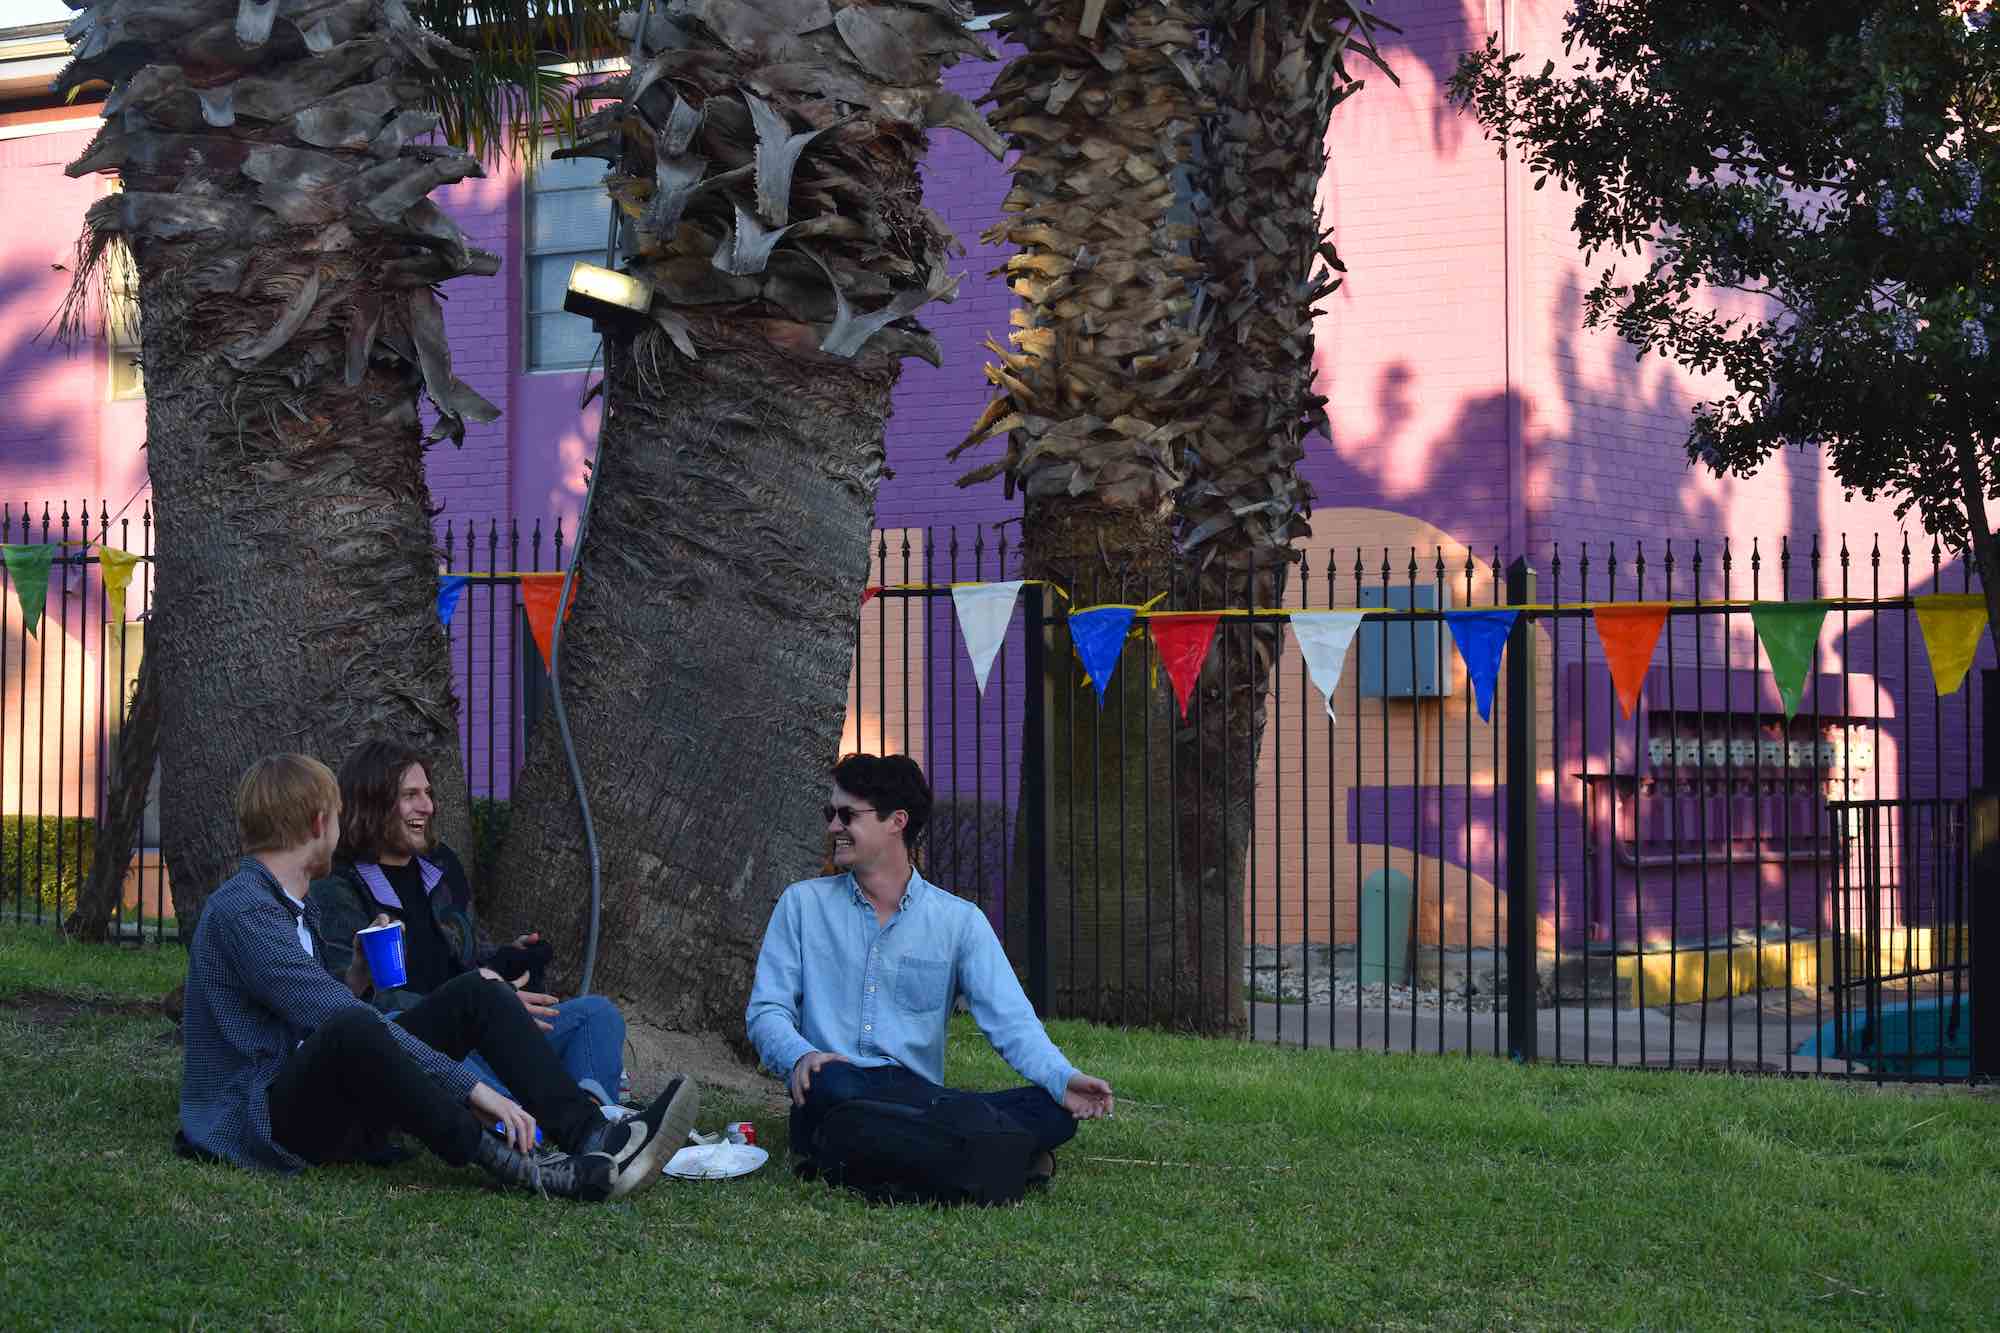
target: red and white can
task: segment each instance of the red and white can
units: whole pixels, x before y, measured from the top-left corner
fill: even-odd
[[[724,1130],[727,1140],[734,1144],[756,1145],[756,1136],[753,1122],[744,1121],[726,1124]]]

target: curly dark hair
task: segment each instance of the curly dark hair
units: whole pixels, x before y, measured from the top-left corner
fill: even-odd
[[[337,773],[342,805],[337,859],[348,861],[374,861],[388,843],[388,825],[394,820],[402,776],[411,765],[420,765],[428,776],[431,765],[427,756],[409,745],[392,740],[378,739],[364,742],[349,754]],[[435,846],[435,824],[427,829],[427,851]]]
[[[899,754],[883,756],[855,753],[842,757],[831,771],[832,780],[843,790],[864,800],[884,819],[897,810],[905,811],[908,817],[901,836],[913,856],[933,805],[932,791],[919,765],[908,756]]]

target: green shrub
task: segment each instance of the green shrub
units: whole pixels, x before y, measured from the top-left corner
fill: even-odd
[[[94,853],[96,826],[93,819],[73,817],[0,816],[0,910],[66,916],[76,905],[79,890],[87,878]]]
[[[491,889],[499,852],[510,818],[510,806],[507,801],[491,798],[475,798],[472,802],[472,846],[468,860],[467,870],[473,893],[475,910],[483,916],[491,904]]]

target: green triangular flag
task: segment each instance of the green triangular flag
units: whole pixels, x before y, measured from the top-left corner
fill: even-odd
[[[1791,720],[1798,711],[1807,674],[1827,610],[1827,603],[1816,602],[1764,603],[1752,607],[1753,624],[1769,661],[1784,705],[1786,720]]]
[[[14,585],[23,617],[25,633],[38,636],[38,629],[46,599],[50,566],[57,549],[53,544],[0,546],[0,556]]]

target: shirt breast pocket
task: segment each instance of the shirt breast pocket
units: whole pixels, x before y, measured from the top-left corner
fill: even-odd
[[[895,994],[899,1007],[909,1012],[926,1013],[943,1008],[949,996],[950,966],[948,962],[907,957],[899,965]]]

